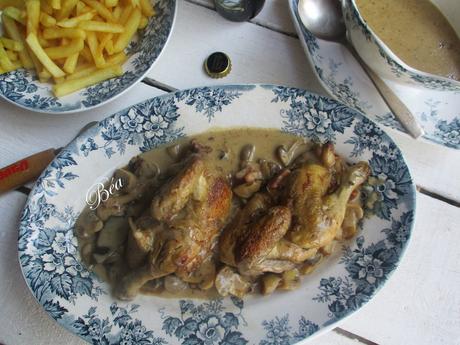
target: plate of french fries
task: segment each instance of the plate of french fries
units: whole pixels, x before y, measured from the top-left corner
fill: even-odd
[[[103,104],[121,95],[142,78],[154,64],[167,42],[172,30],[177,4],[176,0],[0,0],[2,31],[0,35],[0,96],[13,103],[30,110],[47,113],[68,113],[87,110]]]

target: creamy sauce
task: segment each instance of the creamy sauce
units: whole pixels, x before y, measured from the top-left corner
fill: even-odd
[[[312,144],[299,137],[272,129],[238,128],[222,130],[216,129],[199,135],[187,137],[144,153],[138,156],[143,159],[156,165],[160,171],[160,176],[168,176],[170,168],[182,158],[174,159],[168,151],[173,147],[178,145],[179,152],[187,148],[192,140],[196,140],[200,144],[210,147],[212,151],[206,156],[206,161],[218,169],[221,169],[224,175],[237,173],[241,168],[241,152],[246,145],[251,144],[255,146],[255,151],[252,161],[256,162],[262,159],[282,164],[277,155],[277,149],[282,145],[288,148],[295,142],[301,143],[296,150],[297,154],[302,153],[311,149]],[[125,247],[123,246],[117,251],[120,259],[112,263],[94,263],[93,255],[97,250],[97,244],[98,238],[105,228],[90,238],[78,237],[80,249],[84,263],[91,268],[102,279],[114,285],[128,270],[124,258]],[[149,295],[156,295],[167,298],[193,298],[208,299],[220,297],[215,287],[205,291],[190,286],[179,292],[166,291],[162,285],[158,286],[154,280],[143,286],[140,292]],[[78,219],[86,218],[91,212],[87,206]],[[85,254],[83,249],[88,245],[93,245],[92,251]],[[147,202],[143,207],[148,214],[150,203]],[[155,189],[147,199],[153,199]],[[121,217],[111,217],[110,219]]]
[[[392,51],[408,65],[418,70],[450,78],[456,80],[460,80],[460,40],[452,27],[436,6],[428,0],[354,0],[361,14],[376,34]]]

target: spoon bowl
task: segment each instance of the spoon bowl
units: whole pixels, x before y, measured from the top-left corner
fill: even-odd
[[[346,29],[342,13],[341,5],[339,0],[300,0],[298,6],[299,15],[303,24],[312,34],[321,39],[333,41],[342,40],[346,34]]]

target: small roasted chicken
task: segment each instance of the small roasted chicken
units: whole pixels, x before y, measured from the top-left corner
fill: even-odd
[[[315,158],[306,160],[280,172],[267,187],[270,193],[257,193],[247,203],[224,230],[219,241],[220,260],[227,265],[236,268],[237,272],[223,269],[218,275],[219,284],[215,284],[222,295],[230,292],[241,294],[241,281],[250,281],[266,272],[272,272],[262,279],[262,291],[272,291],[273,282],[278,281],[272,273],[299,276],[297,268],[304,264],[303,271],[308,271],[308,260],[315,260],[320,250],[324,254],[328,254],[334,240],[349,236],[356,221],[362,217],[358,201],[350,202],[354,193],[362,183],[366,181],[370,173],[369,165],[362,162],[348,168],[334,153],[331,145],[325,145],[318,152]],[[350,218],[343,233],[341,228],[347,213]],[[238,283],[238,286],[232,286],[232,282]],[[284,282],[281,277],[278,282]],[[238,279],[234,278],[239,274]]]
[[[161,190],[153,199],[151,205],[151,216],[154,224],[161,224],[163,231],[159,231],[155,237],[155,244],[147,255],[145,264],[131,272],[122,279],[115,292],[118,298],[127,300],[133,298],[147,281],[175,273],[174,274],[186,282],[201,283],[207,278],[202,276],[199,269],[203,262],[210,257],[218,235],[228,216],[231,208],[232,193],[227,180],[216,171],[208,167],[204,156],[199,153],[190,157],[184,168],[168,183]],[[150,241],[151,237],[144,234],[143,238]]]

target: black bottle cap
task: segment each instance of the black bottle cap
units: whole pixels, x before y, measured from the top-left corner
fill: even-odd
[[[222,78],[226,76],[230,73],[232,66],[230,58],[226,54],[222,52],[216,52],[212,54],[205,60],[204,67],[205,70],[208,75],[213,78]]]

